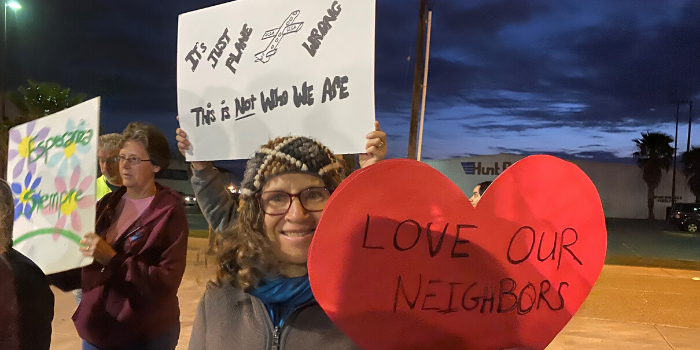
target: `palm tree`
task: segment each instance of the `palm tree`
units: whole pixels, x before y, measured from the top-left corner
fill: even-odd
[[[20,86],[16,91],[8,94],[8,99],[16,106],[19,111],[19,115],[14,119],[0,122],[0,178],[5,178],[6,174],[7,158],[6,160],[9,135],[9,130],[13,127],[45,116],[50,115],[78,104],[85,100],[87,95],[80,93],[76,94],[72,94],[70,88],[62,88],[59,84],[47,82],[35,82],[28,79],[28,86],[24,87]]]
[[[671,144],[674,140],[671,136],[664,133],[656,132],[642,133],[641,139],[634,139],[637,149],[633,155],[642,171],[643,180],[647,183],[648,190],[647,195],[648,219],[654,220],[654,192],[661,180],[662,174],[662,170],[668,171],[671,165],[673,156],[673,148]]]
[[[690,151],[684,153],[681,159],[681,162],[683,166],[683,171],[687,179],[691,192],[696,196],[695,202],[700,204],[700,148],[692,147]]]

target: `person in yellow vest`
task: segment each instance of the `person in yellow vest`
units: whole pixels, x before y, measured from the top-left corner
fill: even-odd
[[[122,180],[119,171],[119,154],[122,138],[122,134],[113,133],[100,136],[98,143],[98,162],[102,175],[97,179],[96,188],[96,197],[99,201],[105,194],[115,191],[122,186]]]
[[[122,179],[119,170],[119,154],[121,147],[122,139],[122,135],[117,133],[101,135],[98,140],[98,148],[97,152],[98,158],[98,162],[102,175],[96,181],[96,199],[98,200],[108,193],[115,191],[122,186]],[[74,298],[79,305],[82,298],[82,290],[78,289],[73,291]]]

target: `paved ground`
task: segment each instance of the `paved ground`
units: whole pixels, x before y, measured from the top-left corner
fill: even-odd
[[[658,267],[695,270],[700,270],[700,234],[680,231],[675,227],[662,221],[607,219],[608,235],[608,248],[606,260],[606,264],[652,267]]]
[[[580,349],[691,350],[700,350],[700,280],[694,281],[693,277],[700,277],[700,268],[683,270],[660,267],[638,267],[607,264],[604,268],[596,285],[578,313],[546,350]],[[657,223],[614,221],[609,223],[610,238],[608,260],[631,258],[674,264],[678,261],[696,263],[700,252],[700,236],[677,233],[672,230],[657,231],[656,236],[648,231],[654,231]],[[186,349],[197,304],[207,282],[215,271],[209,256],[208,260],[203,253],[207,243],[206,239],[191,238],[188,254],[188,266],[180,291],[182,331],[178,349]],[[79,340],[70,319],[75,307],[72,295],[55,290],[56,298],[56,309],[52,349],[59,350],[79,349]]]
[[[186,211],[188,222],[191,230],[208,230],[208,224],[206,220],[203,216],[198,206],[187,206]]]
[[[641,257],[671,260],[700,261],[700,233],[691,233],[680,231],[676,227],[662,221],[607,219],[608,233],[608,256],[617,256]]]
[[[181,334],[180,343],[177,349],[186,349],[189,339],[197,305],[207,283],[215,273],[215,263],[211,265],[212,257],[206,257],[204,252],[207,246],[207,240],[199,238],[190,238],[189,242],[186,272],[178,293],[181,310]],[[56,298],[54,322],[53,323],[52,350],[73,350],[80,349],[80,340],[74,327],[71,318],[76,306],[75,302],[71,293],[65,293],[52,287]]]

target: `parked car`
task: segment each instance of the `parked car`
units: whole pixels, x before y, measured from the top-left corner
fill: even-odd
[[[678,226],[682,230],[690,232],[697,232],[700,227],[700,203],[676,203],[671,209],[669,216],[666,221]]]
[[[193,206],[197,204],[196,198],[194,195],[190,194],[188,194],[178,191],[182,197],[183,199],[183,204],[186,206]]]

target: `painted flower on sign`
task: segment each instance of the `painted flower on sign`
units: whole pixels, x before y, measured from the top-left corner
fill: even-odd
[[[28,123],[27,122],[24,137],[20,131],[21,127],[17,127],[12,129],[9,134],[10,143],[8,156],[8,160],[11,162],[18,157],[20,158],[18,162],[15,165],[12,173],[14,178],[18,178],[24,169],[26,163],[28,171],[36,174],[36,162],[29,162],[29,157],[37,142],[43,141],[47,136],[50,130],[47,126],[43,128],[35,135],[32,135],[36,122],[32,122]]]
[[[62,177],[67,176],[68,169],[72,168],[80,164],[81,158],[78,154],[86,154],[90,148],[89,144],[70,139],[60,146],[63,146],[62,151],[54,154],[49,158],[48,165],[51,167],[58,166],[57,176]],[[83,120],[76,126],[73,119],[69,119],[66,124],[66,134],[74,134],[82,130],[86,129],[85,121]]]
[[[42,196],[43,214],[50,214],[57,213],[59,217],[54,228],[61,230],[65,227],[68,220],[70,220],[71,227],[77,232],[82,232],[82,221],[79,214],[78,208],[83,209],[88,208],[96,202],[93,196],[85,196],[83,195],[94,181],[94,177],[90,175],[81,179],[81,173],[80,166],[76,166],[67,186],[66,178],[60,177],[56,177],[54,181],[56,188],[56,193],[48,196]],[[55,234],[53,239],[57,239],[59,235]]]
[[[24,179],[24,183],[11,183],[12,192],[15,194],[14,203],[15,207],[14,220],[16,221],[20,216],[24,215],[27,219],[31,219],[32,214],[36,206],[40,199],[40,195],[35,191],[41,182],[42,177],[38,177],[32,180],[32,172],[28,172]]]

